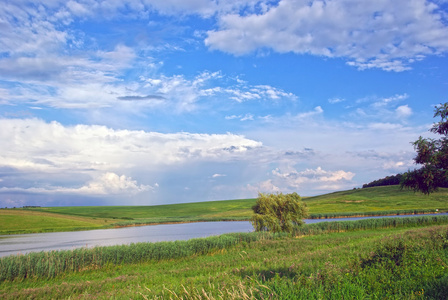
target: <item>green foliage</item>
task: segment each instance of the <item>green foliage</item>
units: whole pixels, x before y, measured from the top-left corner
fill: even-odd
[[[363,185],[362,188],[366,188],[371,187],[380,186],[399,185],[401,181],[402,177],[402,174],[397,174],[395,175],[387,176],[384,178],[379,179]]]
[[[435,112],[434,117],[440,117],[441,119],[438,123],[434,123],[430,131],[434,133],[442,136],[440,139],[424,138],[420,136],[418,140],[413,143],[414,149],[418,152],[414,160],[416,164],[422,165],[421,168],[413,171],[409,171],[402,176],[401,186],[404,187],[427,194],[432,193],[442,186],[445,186],[448,179],[448,102],[435,107]]]
[[[287,232],[292,232],[293,228],[304,224],[303,219],[308,216],[306,204],[301,201],[301,197],[296,193],[288,194],[284,194],[280,193],[276,194],[265,194],[259,193],[256,204],[252,207],[254,214],[251,221],[256,231]]]

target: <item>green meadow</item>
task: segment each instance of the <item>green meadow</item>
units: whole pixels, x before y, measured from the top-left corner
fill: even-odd
[[[441,188],[436,192],[429,195],[425,195],[421,193],[414,193],[413,191],[404,189],[402,191],[399,186],[382,186],[351,190],[331,193],[314,197],[310,197],[304,199],[310,209],[310,214],[322,214],[331,213],[346,214],[350,215],[354,213],[368,214],[377,212],[423,210],[448,210],[448,189]]]
[[[0,234],[14,233],[79,230],[93,228],[107,228],[121,226],[164,223],[210,221],[249,220],[252,214],[251,208],[255,203],[256,199],[243,199],[239,200],[216,201],[150,206],[101,206],[79,207],[47,207],[23,209],[0,209]],[[338,192],[303,199],[307,204],[311,217],[318,218],[349,216],[388,215],[402,214],[425,213],[439,211],[448,211],[448,189],[442,189],[428,196],[407,190],[402,190],[397,186],[385,186],[362,189],[358,189]]]
[[[320,233],[294,235],[249,233],[243,234],[230,234],[214,237],[184,241],[156,243],[142,243],[129,245],[23,255],[0,258],[0,299],[7,299],[448,299],[448,224],[448,217],[435,217],[413,217],[418,221],[396,224],[392,221],[381,226],[376,223],[357,225],[349,225],[360,221],[349,222],[338,229],[322,227]]]
[[[145,243],[34,253],[0,258],[0,299],[448,299],[448,215],[402,218],[385,218],[338,222],[326,222],[304,225],[291,234],[251,233],[238,233],[184,241]],[[56,231],[115,227],[119,225],[220,220],[249,220],[254,199],[133,207],[58,207],[23,209],[0,209],[1,232]],[[421,212],[448,211],[448,189],[426,196],[390,186],[338,192],[304,199],[312,215],[321,218],[349,215],[398,214]]]
[[[0,234],[38,233],[40,232],[66,231],[96,229],[103,228],[108,224],[112,224],[113,219],[98,219],[90,217],[84,217],[72,215],[65,215],[36,211],[32,211],[24,209],[0,209]]]

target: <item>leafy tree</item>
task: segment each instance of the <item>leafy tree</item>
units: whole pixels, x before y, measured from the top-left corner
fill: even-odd
[[[436,134],[442,135],[440,139],[424,138],[420,136],[418,140],[413,143],[414,149],[416,150],[417,154],[414,160],[416,164],[424,165],[419,169],[405,173],[404,172],[401,184],[402,188],[406,187],[425,194],[429,194],[437,190],[438,187],[445,186],[448,179],[448,102],[435,107],[435,112],[434,117],[440,117],[441,119],[438,123],[434,123],[430,131]]]
[[[276,194],[265,194],[259,193],[256,204],[252,207],[254,214],[251,221],[256,231],[271,231],[275,233],[278,232],[292,232],[294,226],[299,226],[304,223],[303,218],[308,216],[306,204],[301,201],[301,197],[296,193],[288,194],[284,194],[280,193]]]

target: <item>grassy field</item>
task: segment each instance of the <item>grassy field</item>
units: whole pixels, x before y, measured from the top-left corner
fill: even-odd
[[[312,214],[331,213],[373,212],[379,211],[402,210],[435,209],[444,210],[448,210],[448,189],[439,189],[439,191],[430,195],[426,195],[407,190],[400,190],[399,186],[383,186],[381,187],[376,187],[344,191],[306,198],[305,200]]]
[[[448,299],[448,216],[374,219],[351,222],[328,222],[306,225],[295,231],[293,235],[260,233],[233,234],[186,241],[138,244],[36,253],[0,258],[0,299],[228,299]],[[227,219],[249,218],[254,199],[140,207],[60,207],[33,209],[16,209],[0,210],[0,226],[7,228],[33,228],[41,230],[73,230],[77,227],[97,228],[117,222],[167,222],[222,218]],[[429,197],[392,187],[382,187],[340,192],[305,199],[312,214],[359,214],[429,209],[448,210],[447,190],[443,189]]]
[[[137,220],[158,221],[162,220],[166,222],[187,220],[194,219],[238,219],[250,217],[251,208],[255,203],[255,199],[246,199],[242,200],[232,200],[203,202],[179,204],[150,206],[106,206],[72,207],[54,207],[33,209],[33,210],[51,212],[60,214],[102,218],[109,218],[119,220],[128,220],[132,219]]]
[[[79,207],[47,207],[28,209],[16,209],[0,210],[0,233],[14,233],[71,230],[103,227],[124,226],[135,224],[145,224],[181,222],[230,220],[249,220],[252,214],[251,208],[255,203],[256,199],[243,199],[239,200],[216,201],[152,206],[101,206]],[[398,186],[386,186],[337,192],[304,199],[311,215],[325,217],[360,215],[409,213],[414,210],[427,212],[436,210],[448,211],[448,189],[441,189],[437,192],[428,196],[410,191],[400,190]],[[47,213],[44,218],[42,213]]]
[[[103,228],[106,224],[112,224],[112,219],[96,219],[89,217],[85,217],[55,214],[43,212],[18,209],[0,209],[0,234],[21,233],[50,232],[48,231],[67,231],[93,229]]]
[[[203,253],[189,254],[183,257],[161,257],[157,259],[148,259],[133,263],[104,264],[90,263],[78,270],[65,272],[51,276],[30,276],[23,279],[0,281],[0,298],[5,299],[142,299],[447,299],[448,292],[448,225],[425,227],[393,228],[320,234],[296,238],[277,236],[268,236],[255,239],[245,239],[227,246],[211,248]],[[43,259],[41,265],[45,267]]]

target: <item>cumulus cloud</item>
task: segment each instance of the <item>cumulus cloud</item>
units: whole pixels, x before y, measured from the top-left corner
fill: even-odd
[[[284,168],[277,168],[271,171],[271,178],[254,183],[248,184],[245,186],[245,190],[255,195],[257,193],[273,193],[282,192],[286,193],[296,191],[300,193],[311,194],[315,194],[316,191],[321,192],[345,189],[353,187],[354,183],[352,180],[355,175],[353,172],[340,170],[332,171],[323,170],[320,166],[313,170],[308,168],[302,171],[298,171],[293,167],[289,166]]]
[[[124,175],[120,176],[116,174],[111,172],[107,172],[98,177],[91,181],[85,186],[78,189],[72,191],[76,193],[97,194],[110,194],[135,193],[149,190],[151,187],[147,185],[139,185],[136,181],[131,178]]]
[[[354,173],[341,170],[333,171],[326,171],[319,167],[315,169],[308,169],[299,172],[294,169],[289,171],[285,172],[277,168],[271,172],[276,178],[280,182],[285,186],[289,188],[302,188],[306,185],[311,184],[316,186],[321,189],[338,189],[347,186],[355,175]]]
[[[231,99],[237,102],[270,100],[277,101],[284,99],[295,100],[296,95],[268,85],[251,85],[241,80],[227,77],[218,72],[202,72],[195,76],[187,76],[176,74],[165,75],[157,72],[164,63],[151,57],[150,52],[153,46],[125,45],[122,38],[118,41],[111,40],[102,45],[93,31],[85,32],[73,25],[76,20],[85,20],[93,18],[123,18],[123,10],[127,10],[126,17],[137,20],[144,18],[155,11],[168,15],[191,14],[203,17],[209,17],[215,13],[226,14],[243,8],[248,12],[255,11],[258,1],[218,1],[143,1],[109,2],[90,0],[88,1],[25,1],[6,3],[0,7],[0,27],[4,34],[0,35],[0,48],[4,52],[0,59],[0,77],[3,81],[1,87],[7,86],[7,96],[0,89],[0,103],[11,104],[27,104],[36,107],[43,106],[68,109],[93,109],[115,108],[121,111],[139,112],[143,110],[163,109],[180,113],[189,112],[198,109],[198,102],[205,97]],[[164,48],[177,49],[175,45],[165,45]],[[138,74],[133,78],[128,78],[133,74]]]
[[[260,193],[274,193],[281,192],[281,188],[275,185],[271,179],[268,180],[264,181],[263,181],[256,184],[248,184],[246,187],[247,190],[253,194]]]
[[[401,106],[400,106],[396,109],[397,117],[400,118],[406,118],[412,115],[412,109],[407,105],[403,105]]]
[[[156,185],[152,186],[139,184],[131,178],[124,175],[120,176],[111,172],[106,172],[88,182],[84,186],[72,188],[71,187],[55,186],[47,185],[43,187],[32,187],[28,188],[18,187],[1,187],[0,192],[3,193],[19,192],[24,193],[49,194],[72,194],[94,196],[110,195],[108,196],[128,194],[133,195],[142,192],[155,189]]]
[[[193,159],[225,159],[261,147],[261,143],[239,135],[227,134],[197,134],[184,132],[168,134],[153,132],[126,130],[115,130],[104,126],[88,125],[65,126],[57,122],[47,123],[38,119],[0,119],[0,128],[5,129],[0,132],[2,165],[14,167],[26,166],[38,168],[80,168],[104,169],[115,167],[134,166],[142,163],[148,165],[177,163]],[[35,162],[34,158],[45,158],[53,164]]]
[[[275,6],[269,7],[262,12],[242,14],[225,14],[220,17],[218,29],[209,31],[205,43],[208,47],[238,55],[246,54],[259,49],[267,48],[281,53],[290,52],[330,57],[342,57],[347,59],[348,64],[360,69],[377,68],[389,71],[403,71],[409,69],[409,64],[426,56],[443,53],[448,50],[448,29],[443,15],[436,3],[423,0],[375,1],[360,5],[351,0],[331,1],[302,1],[282,0]]]
[[[50,192],[93,194],[115,194],[125,192],[129,193],[148,191],[152,189],[150,185],[140,184],[129,176],[116,174],[142,173],[149,169],[153,171],[171,166],[205,162],[223,162],[243,159],[253,151],[261,148],[262,144],[239,135],[227,134],[196,134],[183,132],[168,134],[153,132],[126,130],[116,130],[103,126],[87,125],[65,126],[57,122],[48,123],[38,119],[0,119],[0,166],[1,170],[8,170],[2,178],[3,192],[21,191],[34,192]],[[86,177],[93,178],[81,186],[72,182],[61,185],[53,183],[64,179],[70,173],[73,181],[84,181]],[[29,179],[29,174],[36,174],[34,182]],[[19,182],[26,183],[27,186],[13,186]]]

